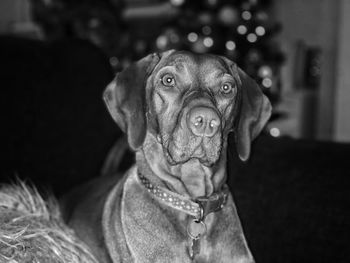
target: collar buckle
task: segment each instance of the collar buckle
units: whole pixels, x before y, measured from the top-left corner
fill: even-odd
[[[222,209],[226,203],[227,202],[228,192],[227,185],[223,190],[223,191],[219,193],[215,193],[212,195],[208,197],[199,197],[194,200],[199,206],[200,208],[200,216],[199,220],[203,220],[207,215],[213,212],[216,212]]]

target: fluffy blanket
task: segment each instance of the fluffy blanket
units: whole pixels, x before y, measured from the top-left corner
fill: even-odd
[[[24,263],[28,262],[35,263],[44,263],[48,262],[57,263],[76,263],[80,262],[89,263],[94,263],[98,262],[91,253],[86,245],[79,240],[71,229],[64,224],[57,201],[51,196],[45,201],[35,188],[20,182],[15,185],[5,185],[0,188],[0,262],[19,263]]]

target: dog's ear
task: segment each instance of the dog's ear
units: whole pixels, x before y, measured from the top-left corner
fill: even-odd
[[[112,117],[119,126],[127,135],[130,147],[135,150],[141,146],[145,138],[147,126],[146,121],[145,85],[149,76],[159,61],[159,56],[156,54],[151,54],[132,64],[124,70],[116,75],[115,79],[108,85],[103,94],[103,98]]]
[[[267,97],[263,94],[260,88],[257,83],[242,70],[235,66],[238,73],[238,76],[241,83],[241,107],[238,126],[236,128],[235,133],[236,141],[236,145],[239,157],[242,161],[246,161],[249,157],[251,148],[251,143],[259,134],[262,130],[266,123],[270,117],[272,108],[270,102]]]

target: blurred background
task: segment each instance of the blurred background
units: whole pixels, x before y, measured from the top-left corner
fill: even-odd
[[[71,38],[88,40],[102,50],[114,71],[119,71],[131,62],[155,51],[161,51],[173,48],[190,50],[200,53],[210,52],[224,55],[234,60],[249,74],[257,80],[265,94],[269,96],[274,106],[274,114],[268,126],[268,130],[272,136],[288,135],[297,138],[303,138],[342,141],[350,141],[350,76],[345,72],[350,66],[350,52],[348,48],[350,44],[350,22],[347,15],[350,11],[350,2],[345,0],[308,0],[276,0],[207,0],[199,1],[177,0],[2,0],[0,3],[0,33],[17,35],[49,41]]]

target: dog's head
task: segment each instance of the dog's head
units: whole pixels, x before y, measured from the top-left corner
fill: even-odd
[[[235,132],[237,150],[242,161],[249,158],[251,141],[259,134],[269,117],[271,110],[270,102],[263,94],[257,84],[233,62],[223,57],[212,55],[196,55],[189,52],[177,51],[168,51],[161,54],[152,54],[133,64],[117,75],[114,81],[109,84],[104,93],[104,99],[112,116],[122,130],[126,132],[130,146],[135,150],[142,146],[147,132],[152,133],[162,145],[164,154],[171,165],[184,163],[191,159],[196,158],[206,166],[211,166],[219,160],[223,144],[226,140],[230,131]]]

